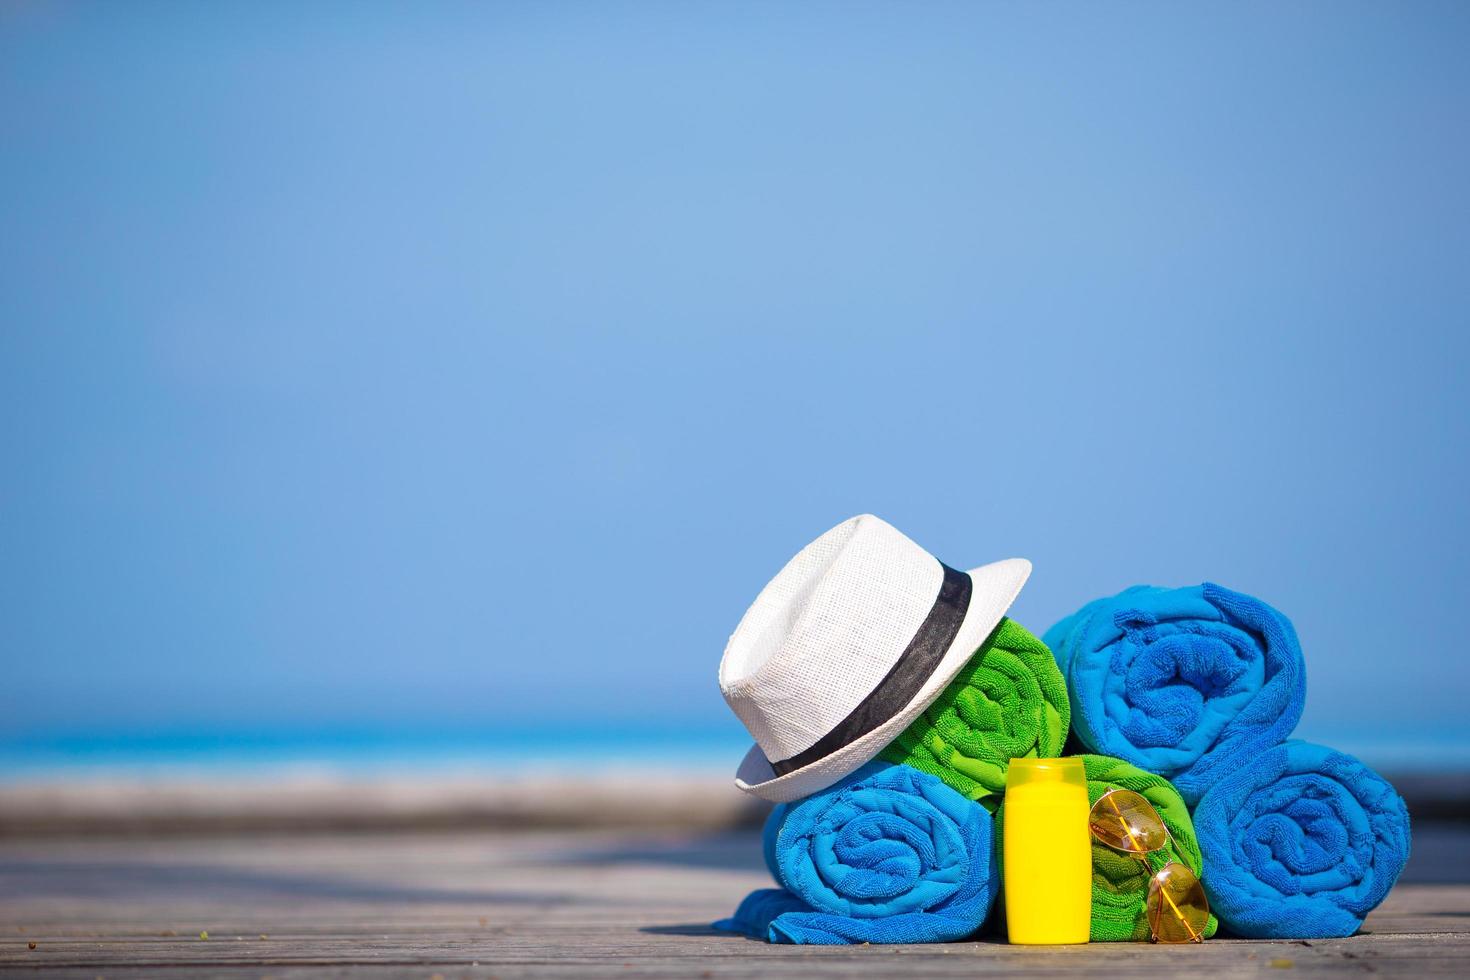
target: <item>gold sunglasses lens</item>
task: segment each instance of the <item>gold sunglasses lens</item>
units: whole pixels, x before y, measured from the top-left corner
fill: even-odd
[[[1165,847],[1168,842],[1168,834],[1163,822],[1156,810],[1141,794],[1126,790],[1114,790],[1106,793],[1093,805],[1089,817],[1089,829],[1096,840],[1114,849],[1137,854],[1152,852]]]
[[[1201,882],[1189,868],[1176,862],[1170,862],[1150,880],[1147,908],[1153,938],[1160,943],[1202,942],[1209,917],[1209,905]]]

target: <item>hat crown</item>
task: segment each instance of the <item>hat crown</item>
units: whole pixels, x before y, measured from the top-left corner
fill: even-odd
[[[810,747],[852,712],[892,669],[933,607],[945,574],[938,560],[886,522],[872,515],[859,515],[834,527],[800,551],[761,592],[729,639],[720,668],[720,687],[725,699],[771,762],[789,759]]]

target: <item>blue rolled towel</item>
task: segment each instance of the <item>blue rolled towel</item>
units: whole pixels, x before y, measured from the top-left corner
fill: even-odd
[[[1247,938],[1296,939],[1343,937],[1356,932],[1366,915],[1384,899],[1410,856],[1410,827],[1406,804],[1390,784],[1352,756],[1312,744],[1293,740],[1248,761],[1210,789],[1194,813],[1194,825],[1203,859],[1203,880],[1211,906],[1225,930]]]
[[[1274,608],[1250,596],[1208,583],[1189,588],[1132,587],[1113,597],[1095,600],[1049,629],[1042,640],[1052,649],[1067,683],[1074,733],[1090,752],[1112,756],[1169,779],[1192,807],[1214,781],[1290,735],[1301,715],[1305,697],[1305,674],[1301,650],[1291,622]]]
[[[741,903],[732,918],[713,923],[716,929],[739,932],[774,943],[837,945],[863,943],[921,943],[960,940],[975,932],[984,922],[999,885],[990,813],[931,774],[875,760],[836,785],[797,802],[776,806],[765,826],[763,842],[767,864],[781,888],[756,890]]]

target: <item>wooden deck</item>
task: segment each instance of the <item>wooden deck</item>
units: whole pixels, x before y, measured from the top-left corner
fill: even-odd
[[[1125,944],[1046,949],[1011,947],[995,940],[922,947],[778,948],[708,930],[705,923],[728,912],[747,890],[765,884],[752,834],[707,837],[616,833],[317,835],[118,839],[30,838],[0,840],[0,972],[7,976],[64,977],[443,977],[595,976],[692,978],[865,976],[1164,976],[1203,972],[1216,976],[1301,976],[1354,971],[1382,976],[1470,975],[1470,825],[1425,825],[1416,829],[1416,857],[1406,878],[1358,937],[1334,941],[1264,943],[1220,940],[1189,948]]]

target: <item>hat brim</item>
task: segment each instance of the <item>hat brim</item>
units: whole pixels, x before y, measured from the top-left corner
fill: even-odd
[[[829,787],[873,759],[938,698],[999,623],[1029,577],[1032,563],[1018,558],[999,561],[968,571],[973,583],[971,599],[958,633],[939,665],[908,704],[893,717],[859,739],[802,768],[778,777],[760,747],[754,744],[738,768],[735,783],[738,789],[774,803],[791,802]]]

